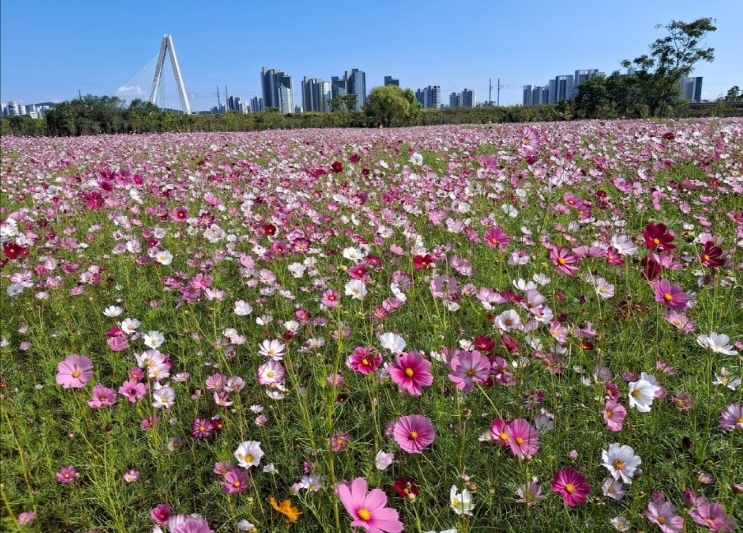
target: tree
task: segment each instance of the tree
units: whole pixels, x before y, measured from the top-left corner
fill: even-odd
[[[714,48],[702,48],[700,43],[709,32],[713,32],[717,29],[713,24],[714,20],[710,18],[701,18],[689,23],[674,21],[664,27],[670,32],[666,37],[658,39],[650,46],[650,55],[643,55],[632,60],[624,60],[621,66],[634,69],[636,78],[653,116],[667,115],[674,101],[680,93],[679,80],[690,73],[697,62],[702,61],[712,62],[714,58]]]
[[[387,86],[378,86],[373,88],[368,96],[364,111],[369,118],[373,121],[375,125],[381,125],[386,127],[393,126],[400,126],[409,124],[415,113],[418,108],[414,108],[406,94],[400,87],[392,85]],[[412,98],[416,99],[414,93]],[[411,89],[406,90],[412,93]]]
[[[738,86],[734,86],[728,90],[724,99],[727,102],[738,102],[743,101],[743,91],[740,90]]]

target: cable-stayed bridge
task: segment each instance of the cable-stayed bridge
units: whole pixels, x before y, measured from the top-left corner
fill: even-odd
[[[116,95],[123,100],[125,105],[129,105],[133,100],[138,99],[155,104],[162,109],[168,109],[190,114],[194,108],[192,101],[186,90],[185,83],[177,59],[171,36],[166,34],[163,38],[159,53],[124,86],[119,88]],[[166,63],[166,56],[170,58]]]

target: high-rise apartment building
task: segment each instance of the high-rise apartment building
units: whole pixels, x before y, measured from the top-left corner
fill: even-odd
[[[391,76],[385,76],[384,79],[384,86],[394,85],[399,87],[400,86],[399,79],[394,78]]]
[[[524,85],[523,88],[523,95],[522,106],[529,106],[533,105],[533,93],[536,87],[537,86],[531,85]]]
[[[693,103],[701,103],[702,84],[703,78],[701,77],[684,77],[680,79],[681,92],[682,97]]]
[[[461,93],[453,92],[452,92],[449,97],[449,107],[461,107]]]
[[[253,97],[250,102],[250,111],[254,113],[261,112],[265,110],[264,100],[260,97]]]
[[[476,107],[477,105],[476,90],[470,90],[465,88],[462,92],[462,107]]]
[[[366,90],[365,73],[357,69],[352,69],[346,71],[342,77],[335,76],[331,78],[331,96],[334,98],[350,94],[357,94],[355,110],[359,110],[366,104]]]
[[[555,79],[555,97],[553,101],[556,102],[563,100],[571,100],[574,96],[574,75],[558,75]],[[552,96],[550,93],[550,99]]]
[[[315,78],[311,79],[305,76],[302,82],[302,100],[304,112],[325,112],[330,110],[328,102],[331,97],[331,84],[319,78]]]
[[[428,86],[427,88],[416,90],[416,98],[423,108],[440,108],[442,103],[441,90],[441,86]]]
[[[279,108],[281,113],[292,113],[294,109],[293,80],[289,74],[275,69],[270,69],[263,67],[261,75],[263,98],[265,107],[272,107]]]

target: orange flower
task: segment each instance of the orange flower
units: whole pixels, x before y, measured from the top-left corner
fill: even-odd
[[[272,507],[277,511],[286,516],[289,522],[295,523],[301,514],[302,514],[297,507],[291,507],[291,500],[286,500],[282,501],[280,505],[276,502],[275,498],[271,497],[269,501]]]

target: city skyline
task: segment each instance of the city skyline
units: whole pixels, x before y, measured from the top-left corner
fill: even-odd
[[[570,65],[590,66],[608,74],[620,68],[620,61],[648,53],[648,44],[666,35],[665,28],[654,28],[674,20],[691,21],[701,17],[713,17],[718,30],[708,35],[702,45],[715,47],[715,62],[698,64],[691,76],[705,78],[700,98],[713,100],[734,85],[742,86],[743,59],[733,51],[741,45],[735,22],[743,19],[743,2],[725,0],[706,6],[689,0],[650,3],[631,0],[615,6],[580,0],[561,7],[548,3],[533,6],[499,5],[463,0],[457,3],[432,0],[424,10],[406,2],[379,1],[372,7],[353,4],[339,10],[334,2],[320,0],[312,5],[290,0],[281,5],[290,15],[278,21],[273,6],[257,4],[239,17],[241,3],[228,0],[218,14],[204,10],[201,3],[185,0],[177,10],[136,0],[126,11],[104,4],[81,1],[62,5],[35,0],[4,0],[0,6],[0,101],[26,104],[70,100],[80,95],[115,96],[157,53],[163,34],[172,35],[189,98],[197,111],[207,111],[218,104],[217,85],[245,103],[264,96],[259,77],[254,74],[267,64],[294,75],[294,104],[301,102],[299,83],[303,78],[329,80],[353,66],[365,73],[365,93],[385,83],[385,77],[397,79],[400,87],[415,90],[439,85],[444,105],[447,96],[466,87],[477,92],[479,102],[497,99],[493,86],[500,77],[500,105],[521,105],[524,85],[542,83]],[[124,28],[135,28],[126,39],[111,39],[111,19]],[[332,32],[353,22],[353,38],[327,40]],[[149,87],[143,87],[143,99],[147,99]],[[27,38],[31,28],[36,38]]]

